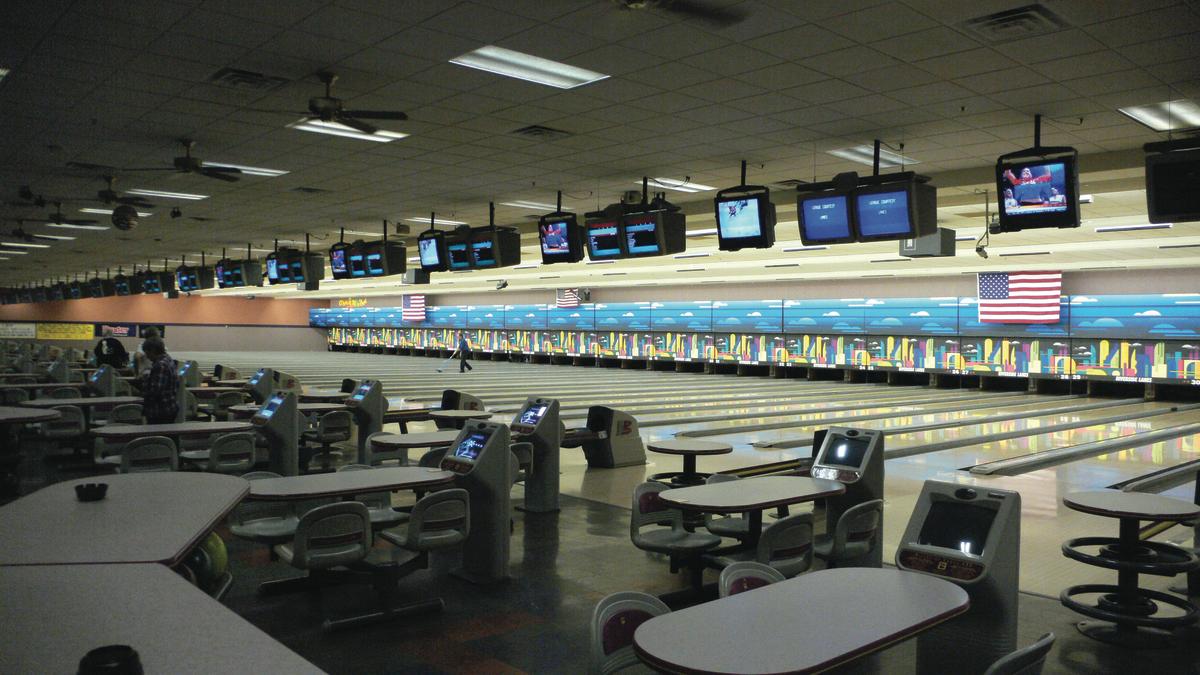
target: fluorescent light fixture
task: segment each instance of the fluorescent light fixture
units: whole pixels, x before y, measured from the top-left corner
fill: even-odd
[[[648,182],[650,186],[687,193],[694,193],[706,191],[716,190],[717,188],[689,181],[683,181],[670,178],[657,177],[650,178]],[[640,186],[643,182],[639,179],[634,183]]]
[[[1177,99],[1171,101],[1142,105],[1118,108],[1118,111],[1138,122],[1158,132],[1173,131],[1192,129],[1200,127],[1200,103],[1189,99]]]
[[[686,259],[695,258],[708,257],[711,255],[708,253],[685,253],[672,256],[676,259]]]
[[[27,255],[28,253],[27,251],[13,250],[6,250],[8,249],[0,251],[5,255]]]
[[[975,235],[968,235],[970,234],[965,235],[959,234],[961,235],[956,235],[955,240],[958,241],[974,241],[979,238]]]
[[[829,246],[801,246],[797,247],[793,247],[781,249],[785,252],[797,252],[810,251],[827,250]]]
[[[186,200],[200,200],[207,199],[209,195],[204,195],[164,191],[145,189],[132,189],[126,191],[126,194],[151,197]]]
[[[514,270],[531,269],[535,269],[541,266],[537,264],[527,264],[525,265],[520,265],[513,267]]]
[[[288,174],[290,171],[233,164],[203,161],[200,166],[211,168],[232,168],[239,169],[242,174],[255,176],[272,177],[276,177]]]
[[[912,262],[912,258],[897,258],[893,259],[878,259],[868,261],[871,263],[885,263],[908,262]]]
[[[528,210],[545,211],[558,211],[557,205],[523,200],[516,200],[508,202],[502,202],[501,205]],[[561,208],[570,210],[571,206],[565,205]]]
[[[78,209],[82,213],[109,215],[113,213],[113,209],[89,208]],[[138,217],[149,217],[154,214],[151,212],[137,212]]]
[[[371,232],[352,230],[345,230],[344,233],[346,234],[364,236],[382,236],[382,232]]]
[[[691,230],[684,233],[688,237],[698,237],[714,235],[718,233],[717,228],[707,228],[703,229]]]
[[[825,151],[829,154],[844,159],[869,166],[874,166],[874,146],[860,145],[851,147]],[[881,148],[879,167],[884,168],[920,163],[918,160]]]
[[[0,246],[27,248],[48,248],[51,246],[47,244],[40,244],[20,242],[14,242],[0,241]]]
[[[1026,252],[1004,253],[998,254],[1002,257],[1009,257],[1032,256],[1049,255],[1052,253],[1048,251],[1038,251],[1034,252]]]
[[[1094,195],[1088,194],[1084,194],[1079,196],[1079,202],[1085,204],[1089,204],[1094,202]]]
[[[34,237],[39,238],[53,240],[60,240],[64,241],[69,240],[74,240],[77,238],[72,236],[58,235],[39,234],[35,234]]]
[[[688,268],[678,268],[674,271],[681,273],[686,272],[698,272],[707,270],[705,267],[690,267]]]
[[[1147,224],[1095,227],[1094,231],[1098,233],[1107,232],[1114,232],[1163,229],[1170,229],[1174,225],[1170,223],[1163,223],[1161,224]]]
[[[492,73],[562,89],[570,89],[606,79],[608,75],[520,52],[491,45],[487,45],[449,60],[451,63]]]
[[[287,127],[299,130],[361,140],[386,143],[407,137],[408,134],[384,130],[379,130],[371,135],[336,122],[327,122],[317,119],[304,118],[287,125]]]
[[[419,256],[408,257],[407,260],[409,262],[419,262],[420,260]]]
[[[466,225],[466,222],[440,218],[435,218],[434,223],[436,225]],[[430,224],[430,219],[427,217],[412,217],[404,219],[407,221],[426,224]]]
[[[46,226],[50,228],[86,230],[99,231],[103,231],[111,229],[109,226],[101,225],[82,224],[60,223],[47,223]]]

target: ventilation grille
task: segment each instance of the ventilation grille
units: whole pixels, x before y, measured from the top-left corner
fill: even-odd
[[[511,134],[528,138],[540,140],[556,140],[572,136],[569,132],[539,125],[531,125],[512,131]]]
[[[220,86],[247,91],[256,91],[263,92],[273,90],[289,81],[285,78],[267,75],[260,73],[232,68],[222,68],[209,77],[209,82]]]
[[[809,182],[799,179],[786,179],[772,183],[773,185],[785,188],[795,188],[801,185],[807,184]]]
[[[959,26],[971,35],[987,43],[996,44],[1049,34],[1062,29],[1069,24],[1041,4],[1031,4],[967,20]]]

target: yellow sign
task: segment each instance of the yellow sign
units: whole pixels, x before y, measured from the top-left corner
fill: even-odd
[[[38,340],[73,340],[90,341],[94,335],[94,328],[92,323],[37,323],[36,334]]]
[[[367,300],[364,298],[343,298],[337,300],[337,307],[342,308],[357,308],[367,306]]]

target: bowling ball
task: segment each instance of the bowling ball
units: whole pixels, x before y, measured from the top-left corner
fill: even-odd
[[[228,569],[228,553],[224,541],[216,532],[212,532],[208,536],[201,544],[200,548],[208,554],[211,562],[211,572],[214,578],[219,578],[225,574]]]

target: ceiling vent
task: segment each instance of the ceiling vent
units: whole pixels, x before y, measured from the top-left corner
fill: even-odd
[[[1039,36],[1055,32],[1064,28],[1068,25],[1064,20],[1045,7],[1039,4],[1032,4],[967,20],[959,25],[964,30],[981,41],[992,44],[999,44],[1011,41]]]
[[[785,179],[772,183],[776,186],[787,189],[791,189],[808,183],[809,182],[799,179]]]
[[[254,91],[263,92],[273,90],[289,81],[284,78],[266,75],[260,73],[232,68],[222,68],[214,73],[209,79],[210,83],[225,87],[247,91]]]
[[[312,187],[299,186],[291,189],[290,191],[305,194],[317,194],[321,193],[328,192],[328,190]]]
[[[569,132],[539,125],[530,125],[510,132],[515,135],[538,140],[556,140],[572,136]]]

